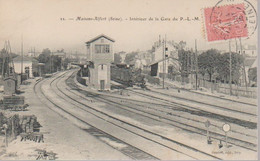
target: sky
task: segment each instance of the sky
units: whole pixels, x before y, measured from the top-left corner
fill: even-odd
[[[115,52],[122,51],[129,52],[139,50],[146,50],[151,49],[154,42],[158,40],[160,35],[168,40],[172,40],[178,42],[182,40],[187,42],[188,48],[194,48],[195,39],[197,39],[198,50],[203,50],[213,48],[224,49],[228,49],[228,41],[223,41],[210,43],[204,38],[202,10],[207,7],[214,7],[218,2],[218,0],[43,0],[0,0],[0,48],[4,48],[4,42],[8,40],[10,41],[13,52],[20,53],[21,49],[21,43],[23,38],[23,43],[24,53],[35,47],[36,51],[41,51],[45,48],[49,48],[53,51],[63,49],[68,52],[85,52],[85,42],[101,34],[105,34],[115,40],[114,48]],[[242,44],[257,44],[257,32],[246,40],[242,39]],[[106,21],[76,21],[77,17],[85,18],[106,17]],[[130,18],[153,18],[153,21],[131,21]],[[199,20],[185,21],[180,21],[180,17],[193,19],[198,16]],[[176,17],[179,21],[164,21],[163,19]],[[123,19],[121,21],[108,21],[110,17]],[[256,8],[257,0],[249,0]],[[232,50],[234,49],[234,39],[232,42]],[[156,16],[160,21],[155,21]],[[241,0],[231,0],[236,2]],[[68,19],[73,17],[73,21]]]

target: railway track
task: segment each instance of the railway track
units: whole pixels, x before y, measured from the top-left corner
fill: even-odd
[[[142,102],[133,100],[129,100],[123,99],[125,100],[118,101],[119,98],[112,96],[106,96],[106,98],[102,98],[104,99],[111,102],[115,103],[119,102],[123,102],[124,104],[128,103],[132,105],[136,106],[136,108],[132,107],[130,107],[136,110],[142,111],[142,110],[140,109],[151,109],[157,112],[163,113],[165,115],[170,115],[179,118],[183,119],[186,121],[190,121],[199,123],[203,125],[205,124],[205,122],[200,120],[191,118],[186,116],[182,116],[181,114],[176,114],[174,113],[176,111],[183,111],[183,113],[186,112],[178,108],[164,105],[159,104],[147,103]],[[258,137],[248,134],[242,133],[236,130],[233,130],[232,128],[231,132],[254,138],[256,139]],[[220,125],[216,125],[211,123],[211,127],[212,126],[216,128],[220,131],[222,131],[222,126]],[[169,119],[169,121],[175,121],[177,120],[173,120]],[[108,97],[112,97],[109,99],[105,99]],[[118,100],[117,101],[117,102],[114,101]],[[173,109],[175,111],[173,112]],[[143,111],[143,112],[147,112],[145,111]],[[117,100],[112,100],[115,99]],[[150,114],[153,115],[155,114]],[[193,127],[192,125],[191,127]]]
[[[138,133],[134,132],[129,130],[129,129],[134,128],[135,130],[138,129],[141,131],[144,131],[150,135],[153,135],[164,139],[164,142],[170,142],[174,141],[168,138],[154,133],[146,129],[141,128],[137,126],[124,121],[117,118],[109,115],[105,113],[102,113],[102,111],[94,111],[99,114],[95,116],[101,118],[107,117],[104,121],[107,121],[107,118],[109,118],[118,122],[119,123],[115,124],[114,121],[109,121],[110,123],[115,125],[118,126],[122,124],[122,123],[125,124],[130,127],[128,128],[120,127],[125,129],[123,130],[128,130],[129,132],[141,137],[145,137]],[[85,111],[87,108],[88,110],[85,112],[90,112],[89,109],[93,110],[96,110],[91,107],[81,102],[74,98],[74,99],[69,96],[64,93],[64,97],[60,99],[68,100],[68,98],[74,101],[76,103],[73,105],[78,107]],[[143,157],[142,152],[134,152],[137,149],[133,150],[129,150],[129,148],[125,148],[127,149],[123,152],[122,150],[121,152],[127,155],[129,155],[134,159],[143,159],[148,157]],[[178,145],[183,146],[194,152],[199,153],[212,159],[222,159],[215,156],[204,152],[194,148],[178,142],[175,142],[175,144],[180,144]],[[94,135],[96,134],[97,139],[98,138],[104,138],[108,134],[104,134],[103,135],[102,130],[98,129],[93,126],[94,128],[92,128],[95,130],[89,130],[88,132],[93,134]],[[90,99],[86,98],[89,102],[91,101],[98,96],[97,94],[93,94],[93,95],[88,93],[88,96],[94,97]],[[67,89],[66,88],[67,92],[71,92],[75,91],[78,87],[72,86],[71,85],[72,89]],[[58,79],[62,77],[63,76],[59,76],[52,81],[51,85],[55,84],[53,83],[56,79],[56,87],[58,88],[57,83],[58,85]],[[161,146],[164,146],[174,150],[174,149],[161,143],[157,141],[157,144],[161,144]],[[111,140],[116,140],[117,138],[106,137]],[[67,81],[70,77],[72,81],[73,74],[67,79]],[[150,137],[146,137],[146,139],[150,139],[152,141]],[[155,159],[159,159],[153,156],[151,156]],[[191,158],[195,159],[199,158],[193,157]],[[79,120],[83,121],[84,122],[80,117]],[[127,154],[129,153],[134,153],[132,154]],[[138,158],[137,156],[142,156]],[[60,89],[59,92],[62,92]],[[140,153],[141,154],[136,154],[136,153]],[[55,105],[56,107],[59,105]],[[120,139],[118,142],[120,143]],[[80,104],[82,107],[79,106]],[[83,130],[87,131],[86,129]],[[66,113],[69,114],[69,112]],[[135,148],[134,145],[133,148]],[[63,107],[58,107],[61,108]],[[138,151],[138,147],[137,150]]]
[[[237,110],[223,107],[224,106],[215,105],[199,101],[189,99],[181,97],[179,97],[175,95],[168,94],[157,91],[151,90],[152,92],[157,93],[161,95],[162,95],[175,98],[176,99],[183,100],[195,103],[198,103],[204,105],[211,106],[217,109],[220,109],[229,111],[238,113],[245,114],[252,116],[255,116],[256,118],[257,114],[255,114],[247,112]],[[255,107],[256,109],[256,106]]]
[[[201,135],[206,135],[206,130],[201,125],[200,128],[199,128],[195,126],[186,124],[186,123],[170,119],[166,118],[165,116],[161,116],[157,114],[149,113],[146,111],[141,110],[139,107],[135,108],[132,106],[130,107],[125,104],[126,103],[124,100],[123,104],[121,103],[117,103],[121,101],[116,101],[112,99],[107,99],[107,95],[106,97],[102,97],[102,95],[98,95],[94,93],[93,94],[98,101],[104,102],[105,101],[106,103],[119,108],[123,108],[128,111],[136,114],[141,115],[144,117],[149,117],[147,118],[153,119],[158,121],[162,121],[163,118],[164,122],[171,125],[182,129],[190,132],[197,133]],[[254,151],[256,151],[256,145],[252,143],[247,141],[246,139],[242,140],[235,138],[229,137],[233,140],[232,144],[238,146]],[[212,133],[212,137],[218,140],[220,140],[224,141],[223,138],[226,137],[222,134],[214,132],[210,132]],[[74,85],[70,84],[74,81],[72,79],[70,83],[67,83],[67,85],[71,87],[75,90],[77,89],[77,86],[76,88],[74,83]],[[88,96],[88,97],[92,95],[92,93],[88,91],[88,92],[80,90],[79,92],[83,93]],[[149,115],[145,115],[142,113],[145,113]],[[173,124],[173,122],[177,123],[177,125],[175,124]],[[128,107],[128,109],[125,109],[125,107]],[[78,96],[82,98],[84,97],[80,96]],[[73,94],[76,94],[74,91]],[[255,137],[253,136],[248,136],[251,137]],[[98,96],[100,97],[98,100]],[[217,128],[221,128],[223,127],[219,127]],[[134,109],[135,111],[131,110]],[[108,97],[113,97],[111,96],[110,96]],[[159,120],[158,118],[159,116]]]
[[[75,107],[77,103],[83,106],[83,109],[81,110],[86,110],[86,107],[89,111],[90,109],[92,110],[98,113],[104,115],[100,118],[106,118],[105,120],[107,121],[107,119],[106,117],[108,117],[113,120],[115,120],[118,122],[117,126],[119,126],[125,130],[136,135],[144,138],[148,140],[149,140],[175,151],[179,151],[177,152],[182,153],[182,152],[172,148],[166,144],[163,144],[155,140],[158,140],[158,136],[161,139],[163,139],[163,142],[167,142],[172,144],[176,144],[178,145],[180,149],[185,148],[185,150],[189,150],[191,153],[195,153],[199,156],[203,156],[202,158],[220,159],[220,158],[210,154],[206,153],[188,145],[186,145],[176,141],[163,136],[155,133],[143,128],[130,123],[122,120],[113,116],[96,109],[89,106],[79,101],[78,100],[78,99],[73,98],[64,92],[65,91],[60,90],[61,93],[66,96],[66,99],[69,99],[68,98],[76,102]],[[152,139],[149,137],[147,137],[143,134],[142,133],[144,132],[152,137],[157,137],[157,139]],[[129,128],[122,127],[121,124],[127,125],[128,127]],[[197,159],[199,159],[193,156],[192,157],[192,158]],[[67,92],[71,91],[67,89]],[[135,129],[130,131],[129,129]],[[135,131],[139,131],[140,132],[135,132]],[[184,154],[187,155],[189,154]]]
[[[135,94],[152,99],[155,99],[161,102],[164,102],[169,104],[170,105],[174,105],[177,107],[183,108],[184,109],[188,112],[193,112],[191,113],[196,114],[195,110],[196,112],[197,110],[197,115],[206,116],[220,120],[224,122],[234,123],[235,124],[246,127],[246,128],[255,129],[257,128],[257,123],[252,121],[244,120],[244,118],[237,118],[232,116],[228,116],[218,113],[211,112],[203,109],[200,109],[196,107],[190,106],[172,101],[171,101],[168,99],[166,99],[151,95],[136,91],[136,90],[127,89]],[[253,117],[257,118],[257,115],[253,116]],[[239,113],[247,115],[246,113]],[[223,107],[222,109],[224,109]],[[251,114],[250,116],[252,116]]]
[[[253,151],[255,151],[255,149],[256,145],[254,144],[253,143],[251,148],[246,147],[248,146],[242,146],[237,144],[233,144],[239,146],[240,146],[244,148],[249,149]],[[100,99],[100,101],[104,102],[105,99],[103,97],[101,101]],[[87,95],[89,96],[92,94],[89,94],[89,91]],[[244,141],[244,143],[248,144],[248,142]],[[73,87],[75,91],[76,88],[77,87]],[[95,97],[97,97],[97,94],[95,94]],[[110,102],[111,102],[111,100],[107,100]],[[237,140],[239,139],[235,139],[233,140]],[[250,142],[249,144],[251,144]],[[125,102],[124,101],[124,103],[125,103]],[[205,130],[204,129],[204,131],[205,131]],[[204,134],[205,136],[205,133]],[[222,136],[223,136],[223,135],[222,134]],[[243,142],[243,141],[242,140],[242,142]],[[253,147],[253,148],[252,149],[252,147]]]
[[[159,158],[155,157],[152,155],[147,153],[142,150],[135,147],[115,137],[107,133],[100,129],[99,129],[77,116],[72,114],[64,109],[49,98],[40,90],[36,90],[36,86],[40,83],[42,83],[43,82],[39,81],[35,84],[34,88],[34,92],[40,97],[44,96],[43,97],[54,106],[62,111],[68,115],[69,115],[83,123],[89,126],[91,128],[85,129],[81,129],[101,140],[102,139],[106,138],[115,142],[119,144],[123,145],[123,148],[119,148],[110,144],[108,144],[108,145],[117,150],[128,156],[133,159],[138,160],[159,160]],[[63,76],[64,75],[61,75],[51,81],[51,84],[56,80]],[[52,111],[53,109],[49,107]],[[60,115],[61,115],[64,117],[61,113]],[[41,92],[36,92],[39,91]],[[58,111],[53,111],[56,112]]]
[[[164,101],[164,103],[151,103],[143,101],[135,100],[128,99],[124,98],[125,100],[135,102],[135,103],[152,104],[156,105],[156,107],[161,106],[162,106],[165,108],[170,109],[176,111],[181,111],[192,114],[192,115],[196,115],[200,117],[204,117],[212,119],[213,118],[217,120],[235,125],[240,126],[251,129],[256,129],[257,124],[252,122],[245,121],[238,119],[224,116],[215,114],[210,112],[199,110],[195,109],[197,108],[189,109],[192,108],[187,106],[187,105],[180,104],[166,100],[156,97],[151,96],[140,92],[134,91],[130,89],[126,89],[132,92],[136,95],[140,95],[142,97],[146,97],[155,100],[157,99],[159,102]],[[179,115],[175,115],[172,113],[168,113],[171,115],[172,115],[197,122],[203,123],[202,121],[194,120],[190,118],[186,118]],[[236,130],[230,130],[233,132],[246,135],[247,136],[251,136],[255,138],[257,138],[257,136],[253,136],[249,134],[251,133],[246,134]],[[119,98],[114,96],[106,95],[108,97]],[[222,127],[220,126],[216,126],[217,128],[222,129]],[[126,88],[119,85],[118,87],[121,88]],[[117,88],[116,87],[112,87],[115,88]],[[157,111],[159,110],[157,109],[156,109]]]
[[[183,88],[179,88],[172,85],[166,82],[164,83],[169,87],[173,89],[179,89],[193,93],[200,95],[206,96],[209,97],[216,98],[232,102],[240,103],[241,104],[253,106],[257,106],[257,104],[251,103],[240,101],[235,100],[221,97],[216,96],[207,94],[201,93],[187,89]]]
[[[241,126],[252,129],[256,129],[257,125],[255,122],[246,121],[235,118],[225,116],[217,114],[207,111],[203,110],[193,107],[183,104],[175,102],[161,98],[136,91],[137,90],[126,89],[126,86],[120,85],[113,85],[112,89],[113,88],[118,89],[125,89],[135,94],[135,95],[139,95],[143,97],[155,100],[157,100],[161,103],[152,103],[152,104],[160,106],[164,106],[171,107],[171,109],[176,110],[182,111],[193,114],[193,115],[204,116],[211,118],[213,118],[212,117],[221,121],[232,123],[234,123],[240,126]],[[143,103],[151,104],[151,102],[147,102],[138,100],[133,100],[125,98],[124,99],[126,100],[138,102]],[[108,95],[106,96],[111,97],[118,98],[118,97]]]

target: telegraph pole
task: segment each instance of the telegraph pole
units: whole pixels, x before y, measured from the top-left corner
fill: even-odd
[[[230,74],[229,82],[230,88],[230,95],[232,95],[232,82],[231,84],[232,78],[231,79],[232,75],[232,62],[231,49],[231,40],[229,40],[229,48],[230,60],[230,64],[229,68]]]
[[[198,61],[197,48],[197,41],[195,38],[195,60],[196,66],[195,67],[196,73],[195,78],[196,76],[195,80],[196,78],[196,89],[197,91],[198,81]]]
[[[165,60],[164,62],[165,54],[165,38],[162,45],[163,53],[163,90],[164,88],[164,80],[165,82],[164,78],[165,79],[164,73],[165,75]],[[165,35],[165,37],[166,37],[166,36]]]
[[[245,57],[242,47],[241,37],[239,38],[240,42],[240,45],[242,57],[244,58],[243,61],[243,70],[245,82],[246,90],[247,93],[247,85],[246,72],[244,61]]]
[[[236,49],[236,53],[238,53],[238,48],[237,43],[237,39],[235,37],[235,43]]]
[[[52,73],[52,70],[53,66],[52,68],[53,64],[52,53],[51,51],[51,66],[50,73]]]
[[[22,75],[23,77],[23,34],[21,38],[22,39],[21,46],[21,84],[23,80]]]

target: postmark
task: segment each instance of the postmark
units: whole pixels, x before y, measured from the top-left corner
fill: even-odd
[[[257,15],[256,11],[254,7],[251,3],[246,0],[222,0],[217,2],[217,4],[213,7],[209,8],[205,8],[203,11],[204,20],[205,22],[204,26],[205,30],[205,35],[208,41],[210,42],[214,41],[218,41],[236,38],[248,38],[255,33],[255,32],[257,28]]]

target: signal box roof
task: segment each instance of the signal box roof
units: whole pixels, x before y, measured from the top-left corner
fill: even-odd
[[[102,37],[107,39],[113,42],[115,42],[115,40],[103,34],[100,35],[86,42],[86,44],[89,44],[99,39],[99,38],[103,38]]]

